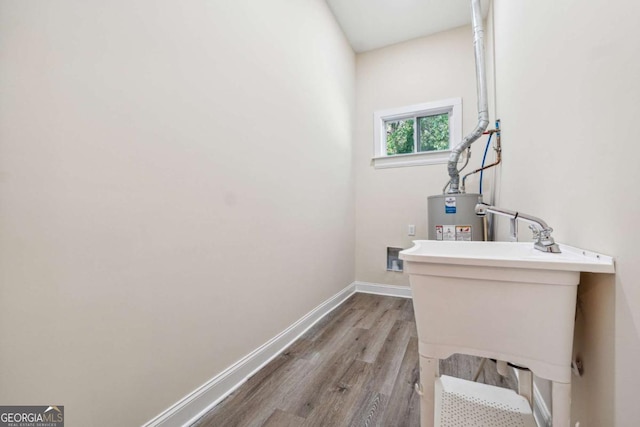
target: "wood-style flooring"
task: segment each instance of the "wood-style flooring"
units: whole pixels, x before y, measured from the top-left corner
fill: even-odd
[[[339,426],[419,426],[419,396],[413,390],[419,376],[418,344],[412,302],[408,299],[356,293],[319,322],[298,340],[198,421],[194,426],[201,427],[262,426],[276,427]],[[471,380],[480,362],[480,358],[457,355],[441,362],[441,373]],[[515,378],[502,379],[495,371],[495,364],[487,362],[479,380],[490,384],[514,388]]]

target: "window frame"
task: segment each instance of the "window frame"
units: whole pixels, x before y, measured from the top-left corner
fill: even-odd
[[[374,112],[374,154],[371,162],[375,168],[387,168],[447,163],[452,147],[462,139],[462,98],[458,97],[431,102],[383,110]],[[438,114],[449,113],[449,149],[444,150],[407,153],[403,154],[387,155],[386,136],[386,130],[385,123],[389,121],[408,119],[414,118],[414,150],[417,150],[418,136],[417,129],[419,117],[438,115]]]

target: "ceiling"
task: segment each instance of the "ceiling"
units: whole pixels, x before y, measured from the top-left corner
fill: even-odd
[[[353,48],[358,53],[451,29],[471,23],[471,0],[326,0],[329,6]],[[488,10],[489,0],[481,0],[482,10],[485,18]]]

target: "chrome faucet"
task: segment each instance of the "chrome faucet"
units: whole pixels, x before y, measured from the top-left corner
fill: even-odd
[[[537,217],[493,206],[483,203],[478,203],[475,207],[475,213],[479,216],[485,216],[490,213],[510,218],[511,222],[511,234],[512,238],[517,238],[517,220],[521,220],[529,223],[529,228],[532,230],[534,239],[534,248],[544,252],[557,253],[561,252],[558,246],[551,235],[553,229],[547,225],[545,221]]]

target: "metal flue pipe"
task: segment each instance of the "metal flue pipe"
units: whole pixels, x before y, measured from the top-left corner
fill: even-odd
[[[458,163],[461,153],[480,137],[486,129],[489,123],[485,65],[484,50],[484,34],[483,23],[480,4],[480,0],[471,0],[472,10],[472,20],[474,39],[475,62],[477,87],[478,118],[478,122],[475,129],[469,134],[457,145],[452,149],[448,163],[448,172],[450,179],[448,193],[453,194],[460,193]]]

